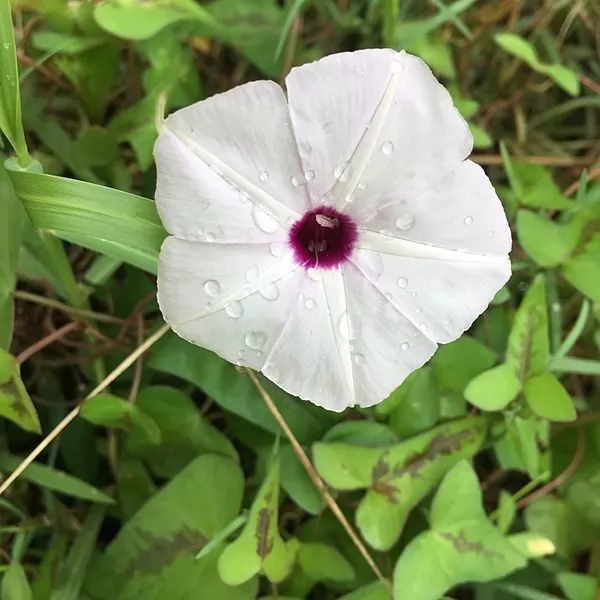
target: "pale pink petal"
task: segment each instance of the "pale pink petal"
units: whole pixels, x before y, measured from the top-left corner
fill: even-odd
[[[277,341],[292,307],[297,299],[304,272],[293,263],[290,253],[274,256],[270,244],[208,244],[169,237],[164,242],[160,253],[158,273],[158,301],[165,320],[181,337],[215,352],[228,361],[260,370]]]
[[[210,223],[225,230],[230,226],[231,213],[240,203],[240,192],[280,225],[286,226],[309,206],[308,194],[302,183],[302,169],[291,127],[289,114],[283,91],[273,82],[260,81],[243,85],[178,111],[165,119],[155,150],[158,171],[157,206],[166,227],[176,235],[189,239],[199,239],[198,234],[206,217]],[[256,224],[247,211],[243,211],[248,227],[256,227],[261,232],[264,228]]]
[[[445,248],[484,254],[507,255],[511,247],[511,234],[503,208],[490,181],[480,166],[470,161],[465,161],[441,180],[413,194],[405,194],[402,188],[389,188],[387,180],[383,179],[377,187],[381,193],[379,203],[373,202],[363,204],[353,203],[347,208],[363,229],[382,232],[392,236]]]
[[[447,343],[458,338],[485,309],[498,290],[506,283],[510,276],[510,262],[507,256],[485,256],[435,247],[374,233],[362,233],[359,242],[359,249],[354,252],[351,261],[362,273],[388,300],[398,310],[432,341],[440,343]]]
[[[323,202],[342,209],[349,203],[376,205],[385,200],[390,189],[400,194],[411,194],[427,184],[438,181],[467,157],[472,148],[472,139],[467,125],[454,106],[448,93],[437,81],[425,63],[413,56],[388,50],[367,50],[351,53],[338,54],[292,70],[287,80],[290,111],[304,169],[315,174],[308,185],[313,203]]]

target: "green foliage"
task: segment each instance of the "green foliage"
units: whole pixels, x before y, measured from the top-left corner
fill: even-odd
[[[261,377],[262,383],[386,580],[379,581],[340,523],[245,371],[169,333],[104,391],[81,405],[81,415],[41,452],[0,499],[0,596],[9,600],[275,600],[365,600],[467,598],[478,600],[594,600],[599,591],[600,495],[600,188],[598,175],[597,10],[593,2],[568,3],[384,0],[107,0],[99,3],[50,0],[0,0],[0,435],[0,484],[48,432],[138,345],[162,324],[154,295],[157,254],[166,235],[156,212],[153,148],[164,115],[243,83],[260,79],[283,80],[290,67],[338,51],[387,46],[419,55],[446,87],[474,136],[473,160],[485,167],[504,205],[513,234],[512,278],[463,337],[441,347],[378,406],[333,414],[296,399]],[[48,337],[70,322],[78,325],[42,349]]]

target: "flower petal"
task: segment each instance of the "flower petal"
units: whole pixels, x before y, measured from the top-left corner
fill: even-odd
[[[405,194],[403,190],[390,187],[384,177],[379,185],[381,202],[364,206],[357,202],[350,205],[348,211],[363,229],[382,232],[395,236],[440,247],[483,254],[507,255],[511,247],[511,234],[503,208],[490,181],[481,167],[471,161],[466,161],[435,184],[431,185],[413,195]]]
[[[170,131],[164,129],[157,140],[154,151],[157,167],[156,203],[162,222],[169,233],[182,239],[220,243],[239,243],[270,242],[283,244],[287,243],[287,231],[263,209],[226,179],[220,176]]]
[[[218,192],[227,191],[228,196],[232,195],[232,188],[242,192],[282,225],[294,220],[309,206],[307,190],[301,184],[302,170],[290,123],[288,109],[282,89],[274,82],[260,81],[243,85],[178,111],[166,119],[158,141],[156,154],[159,179],[157,198],[161,217],[168,223],[171,211],[176,212],[178,206],[172,199],[173,192],[177,192],[173,172],[179,158],[165,141],[167,135],[172,135],[200,159],[194,163],[186,158],[186,168],[198,169],[198,174],[186,176],[188,182],[195,177],[197,184],[193,198],[203,204],[218,203]],[[217,179],[225,180],[229,187],[219,183]],[[201,160],[205,168],[197,166]]]
[[[316,174],[309,184],[312,203],[323,201],[343,210],[349,199],[357,203],[380,204],[382,192],[401,189],[405,194],[412,193],[427,183],[437,181],[467,157],[472,148],[472,137],[466,123],[455,108],[448,93],[437,81],[423,61],[413,56],[388,50],[367,50],[329,56],[317,62],[293,69],[286,80],[292,121],[304,169]]]
[[[260,370],[277,341],[297,296],[305,273],[292,262],[291,253],[275,258],[269,244],[206,244],[168,237],[163,244],[159,258],[158,277],[158,300],[163,316],[175,332],[185,339],[215,352],[227,360]]]
[[[362,235],[358,245],[364,249],[354,251],[351,261],[378,290],[409,320],[434,342],[447,343],[457,339],[485,309],[495,294],[509,279],[511,271],[509,257],[478,255],[438,248],[404,240],[400,240],[379,234],[369,233]]]

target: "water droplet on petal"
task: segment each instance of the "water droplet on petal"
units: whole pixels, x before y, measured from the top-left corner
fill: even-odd
[[[401,350],[405,351],[409,349],[409,343],[407,342],[403,342],[400,347],[401,349]]]
[[[309,268],[307,271],[308,276],[311,280],[316,281],[320,281],[321,279],[321,274],[319,270],[315,268]]]
[[[218,281],[214,280],[207,280],[204,284],[204,289],[207,295],[214,297],[221,293],[221,286]]]
[[[402,213],[396,220],[396,227],[403,231],[407,231],[411,229],[415,224],[415,218],[413,214],[407,213]]]
[[[256,266],[252,266],[247,272],[246,274],[246,278],[249,282],[255,279],[259,276],[260,272],[258,267]]]
[[[236,319],[240,318],[243,314],[243,308],[240,302],[235,300],[225,306],[225,311],[228,316],[232,318]]]
[[[252,211],[253,220],[259,229],[265,233],[274,233],[279,227],[279,223],[275,219],[265,212],[260,208],[254,204]]]
[[[273,256],[277,258],[281,257],[285,254],[286,248],[285,244],[279,242],[275,242],[271,244],[270,245],[270,251]]]
[[[487,232],[489,237],[493,237],[495,235],[495,231],[494,230],[490,230]]]
[[[422,311],[423,310],[419,307],[417,307],[415,312],[418,314],[420,314]]]
[[[359,190],[363,191],[367,189],[367,185],[362,183],[359,183],[357,187],[358,187]]]
[[[363,354],[357,353],[353,355],[353,359],[356,364],[362,364],[365,362],[365,358]]]
[[[465,225],[469,225],[473,224],[473,217],[471,216],[466,216],[464,220]]]
[[[387,141],[382,144],[381,149],[384,154],[389,156],[390,155],[394,152],[395,148],[394,144],[390,141]]]
[[[245,193],[241,191],[239,193],[239,199],[240,199],[242,203],[248,203],[250,200],[249,196]]]
[[[398,285],[399,287],[404,289],[407,288],[408,284],[408,280],[406,278],[402,277],[401,276],[398,280]]]
[[[209,243],[215,242],[216,238],[216,236],[215,234],[211,232],[207,232],[205,236],[207,242],[211,242]]]
[[[259,175],[259,180],[264,183],[265,182],[269,179],[269,175],[267,171],[261,171]]]
[[[305,183],[305,181],[302,177],[292,176],[291,178],[291,182],[294,187],[299,187]]]
[[[305,180],[307,181],[311,181],[315,178],[316,174],[314,170],[306,170],[304,173]]]
[[[240,349],[238,353],[238,356],[242,357],[245,356],[245,351],[246,350]]]
[[[266,286],[259,291],[262,297],[269,301],[274,301],[278,299],[280,295],[280,291],[276,284],[272,283]]]
[[[304,303],[304,305],[306,309],[311,310],[315,309],[317,305],[315,300],[312,298],[307,298]]]
[[[417,295],[417,292],[413,292],[415,291],[411,292],[411,297],[417,297],[418,293]]]
[[[248,347],[255,350],[259,350],[263,347],[267,340],[267,336],[263,332],[259,331],[249,331],[245,336],[245,342]]]
[[[392,301],[393,297],[392,294],[388,293],[386,294],[385,295],[386,300],[391,301]]]
[[[339,164],[335,167],[334,171],[334,175],[339,181],[343,182],[347,181],[349,177],[349,173],[350,169],[347,161]]]
[[[235,362],[235,364],[239,366],[243,366],[245,363],[244,359],[242,358],[238,358]]]

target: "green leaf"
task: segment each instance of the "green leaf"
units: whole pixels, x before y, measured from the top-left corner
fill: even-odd
[[[186,342],[174,334],[168,334],[153,347],[148,365],[153,369],[174,375],[192,383],[202,389],[223,408],[273,433],[280,433],[280,428],[265,405],[256,388],[249,378],[237,370],[235,366],[225,361],[210,351]],[[325,431],[338,419],[335,415],[305,402],[301,402],[263,378],[262,383],[296,436],[301,443],[308,443],[321,438]]]
[[[568,260],[578,243],[580,234],[577,228],[567,225],[561,225],[530,211],[520,210],[517,215],[517,230],[519,241],[527,253],[538,265],[546,267],[555,266],[563,263]]]
[[[75,180],[41,174],[9,170],[16,194],[21,200],[32,222],[37,228],[50,230],[59,237],[103,253],[151,272],[156,272],[156,263],[160,246],[166,234],[160,222],[153,202],[138,196],[106,187]]]
[[[499,529],[502,533],[506,533],[510,528],[515,518],[517,509],[515,500],[513,496],[504,490],[501,490],[499,499],[499,503],[497,511],[497,524]]]
[[[298,556],[299,565],[306,574],[315,582],[331,580],[336,581],[352,581],[355,577],[355,573],[353,568],[348,562],[335,548],[323,543],[318,543],[302,542],[299,547]]]
[[[37,433],[41,433],[41,427],[37,413],[21,379],[19,366],[16,360],[11,354],[0,348],[0,416],[10,420],[26,431]]]
[[[492,367],[495,361],[494,353],[481,343],[472,337],[464,336],[454,342],[440,346],[431,361],[436,378],[441,388],[462,394],[467,386],[476,376]]]
[[[549,475],[549,456],[548,452],[549,440],[549,426],[547,421],[542,421],[534,416],[527,418],[517,416],[508,421],[506,435],[495,444],[495,451],[502,468],[518,470],[528,473],[532,479],[545,478]]]
[[[131,40],[138,40],[150,38],[166,27],[175,23],[183,21],[197,20],[201,22],[213,24],[214,22],[208,11],[191,0],[177,0],[171,3],[163,5],[159,2],[151,2],[135,5],[120,4],[115,2],[106,2],[95,7],[94,12],[95,19],[99,26],[115,36]]]
[[[577,573],[564,572],[558,574],[557,578],[561,588],[565,594],[567,600],[596,600],[599,589],[594,576]]]
[[[45,465],[39,464],[34,462],[27,467],[20,476],[23,479],[43,488],[57,492],[69,496],[102,504],[111,504],[115,502],[112,498],[91,485],[64,472]],[[22,458],[5,453],[0,453],[0,470],[7,472],[12,472],[22,463]]]
[[[117,492],[120,508],[125,521],[132,517],[156,492],[156,486],[143,464],[138,461],[125,459],[127,460],[120,460],[116,476]]]
[[[544,373],[530,378],[524,383],[524,392],[525,398],[531,410],[538,415],[551,421],[562,422],[574,421],[577,417],[577,414],[571,398],[568,393],[555,376],[549,373]]]
[[[23,128],[21,113],[21,105],[19,89],[19,79],[16,56],[16,49],[12,22],[11,5],[10,0],[0,0],[0,76],[1,80],[0,89],[0,130],[6,137],[18,156],[21,166],[26,166],[31,160],[28,153]]]
[[[549,346],[547,314],[544,277],[538,275],[527,292],[516,314],[509,338],[506,361],[513,369],[521,383],[531,376],[539,374],[545,370],[549,357]]]
[[[390,600],[390,589],[383,583],[378,581],[358,589],[340,598],[339,600]]]
[[[565,278],[572,285],[595,302],[600,302],[600,234],[595,234],[585,246],[582,252],[569,259],[562,267],[562,273]]]
[[[481,418],[470,418],[445,424],[399,444],[382,448],[369,448],[340,443],[317,443],[312,447],[315,466],[326,482],[334,488],[344,490],[370,488],[358,507],[356,516],[357,524],[368,543],[378,550],[387,550],[398,539],[409,512],[434,486],[444,474],[457,462],[474,454],[482,443],[487,428],[486,421]]]
[[[109,393],[105,392],[97,395],[82,404],[80,412],[81,417],[96,425],[128,431],[132,429],[134,424],[143,430],[151,444],[159,444],[161,440],[161,431],[152,418],[145,414],[135,405]]]
[[[507,364],[502,364],[482,373],[473,379],[466,388],[464,393],[467,400],[472,404],[485,411],[496,411],[504,409],[507,405],[515,399],[521,390],[521,383],[515,374],[514,369]]]
[[[127,450],[130,455],[144,460],[156,475],[163,477],[173,477],[199,455],[205,453],[221,454],[237,460],[237,454],[231,442],[204,417],[190,397],[180,390],[166,386],[151,386],[141,390],[136,400],[136,407],[156,423],[160,430],[160,440],[157,442],[149,438],[143,427],[133,425],[127,440]]]
[[[534,48],[529,42],[516,34],[508,33],[495,34],[494,38],[497,44],[506,51],[522,60],[534,70],[549,77],[569,94],[573,96],[579,95],[580,89],[579,80],[576,73],[564,66],[555,64],[547,64],[540,61]]]
[[[219,575],[226,584],[234,586],[242,584],[261,572],[272,582],[282,581],[289,573],[292,566],[292,557],[278,531],[279,475],[279,459],[274,459],[267,477],[254,499],[247,522],[240,536],[225,548],[218,562]]]
[[[521,205],[533,208],[540,208],[562,210],[571,208],[574,204],[572,201],[567,200],[562,192],[552,178],[548,170],[543,166],[512,160],[513,176],[518,178],[519,182],[517,198]]]
[[[13,329],[13,300],[12,295],[15,285],[17,263],[21,244],[22,230],[25,213],[21,204],[13,191],[12,185],[4,166],[0,164],[0,213],[2,217],[0,221],[0,349],[9,350]],[[0,162],[3,157],[0,153]]]
[[[324,502],[319,492],[308,475],[305,468],[300,462],[290,444],[281,444],[280,452],[281,466],[281,486],[294,502],[305,511],[311,514],[319,514],[322,510],[324,506]]]
[[[387,446],[399,442],[398,438],[390,428],[383,424],[375,421],[361,420],[355,420],[351,421],[344,421],[335,425],[323,436],[322,441],[331,442],[343,442],[359,446],[376,447]]]
[[[232,589],[220,580],[216,566],[223,545],[200,559],[194,558],[208,541],[219,533],[240,513],[243,488],[243,477],[239,466],[229,458],[207,454],[197,458],[145,504],[122,528],[103,554],[91,565],[85,585],[86,595],[95,600],[138,600],[142,598],[176,598],[180,600],[196,600],[200,589],[207,598],[223,600],[252,600],[256,595],[256,580]]]
[[[62,564],[50,600],[79,600],[81,591],[89,563],[94,552],[99,531],[105,516],[106,507],[100,506],[94,506],[88,513],[78,534]]]
[[[32,592],[24,570],[19,562],[13,560],[5,573],[0,590],[2,600],[32,600]]]
[[[413,539],[401,554],[394,571],[394,598],[398,600],[437,600],[448,590],[458,584],[473,581],[482,582],[500,578],[524,566],[526,562],[524,558],[500,532],[490,523],[483,510],[479,485],[476,475],[468,463],[463,461],[455,466],[445,477],[433,501],[431,511],[431,529]]]
[[[48,30],[46,31],[34,31],[31,37],[31,41],[34,47],[40,50],[54,53],[77,54],[106,43],[106,39],[99,37],[85,37],[73,35]]]
[[[440,413],[440,396],[432,367],[422,367],[413,373],[406,385],[401,385],[392,395],[399,393],[403,396],[389,417],[389,427],[401,438],[406,438],[432,428],[438,421]]]
[[[524,531],[510,536],[507,538],[513,546],[526,558],[540,558],[554,554],[556,549],[553,543],[547,538],[531,532]]]

